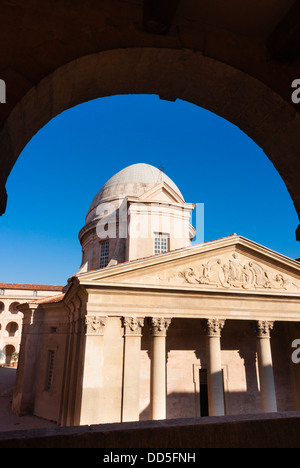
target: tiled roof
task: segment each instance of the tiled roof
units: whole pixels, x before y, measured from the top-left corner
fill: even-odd
[[[64,286],[46,285],[28,284],[8,283],[0,283],[0,289],[8,289],[15,290],[19,289],[24,290],[45,291],[62,291]]]
[[[43,304],[54,303],[58,303],[62,301],[64,299],[65,295],[66,294],[59,294],[61,295],[57,295],[48,297],[45,298],[32,301],[29,302],[31,303]]]

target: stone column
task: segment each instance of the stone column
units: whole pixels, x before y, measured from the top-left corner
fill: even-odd
[[[208,371],[207,369],[208,385],[209,411],[209,416],[224,416],[225,414],[224,392],[223,381],[223,376],[221,360],[221,345],[220,340],[221,336],[221,332],[226,320],[208,319],[202,321],[203,326],[207,336],[207,361]]]
[[[82,355],[83,363],[82,388],[79,423],[77,424],[84,425],[97,424],[101,419],[102,406],[103,404],[102,400],[103,382],[104,378],[102,370],[103,364],[103,343],[104,329],[107,321],[107,317],[93,316],[86,315],[85,320],[86,330],[84,348]]]
[[[255,328],[257,340],[257,349],[260,385],[262,411],[265,413],[277,412],[277,404],[275,387],[273,369],[272,354],[271,350],[270,335],[274,325],[274,322],[264,321],[255,322]]]
[[[166,337],[168,328],[171,322],[171,319],[161,318],[151,318],[150,323],[151,335],[152,339],[151,344],[151,365],[150,388],[150,419],[155,420],[159,420],[166,419]]]
[[[124,351],[123,384],[122,413],[122,422],[139,421],[139,408],[140,386],[140,358],[141,346],[142,328],[144,325],[144,318],[126,317],[123,318],[124,334]]]

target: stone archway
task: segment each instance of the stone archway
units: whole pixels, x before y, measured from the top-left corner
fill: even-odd
[[[17,322],[12,321],[8,323],[5,330],[8,337],[17,337],[18,335],[19,326],[18,326]]]
[[[298,175],[300,171],[300,162],[298,155],[300,144],[300,116],[294,107],[263,83],[241,71],[214,59],[205,56],[201,53],[187,50],[131,48],[114,50],[88,55],[73,61],[59,68],[30,90],[10,114],[0,135],[1,154],[6,158],[7,163],[3,178],[7,177],[20,153],[36,132],[50,120],[63,111],[88,100],[119,94],[157,94],[163,99],[173,101],[181,99],[202,107],[215,113],[236,125],[261,147],[272,162],[284,181],[294,202],[296,210],[300,216],[300,194],[298,186]]]

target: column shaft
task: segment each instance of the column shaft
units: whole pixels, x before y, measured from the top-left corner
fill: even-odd
[[[221,358],[221,331],[224,326],[225,322],[224,320],[209,319],[202,322],[207,335],[207,357],[208,375],[207,373],[208,381],[209,413],[210,416],[225,416],[224,388],[223,385],[223,376]]]
[[[123,380],[122,414],[122,422],[139,421],[140,377],[140,360],[142,329],[144,323],[144,319],[138,319],[133,317],[127,318],[127,317],[123,319],[123,325],[125,330],[124,339],[124,357]]]
[[[159,420],[166,419],[166,333],[171,321],[170,319],[159,318],[157,319],[152,319],[150,324],[151,328],[152,341],[151,350],[151,365],[150,388],[150,418],[153,420]]]
[[[262,411],[265,413],[277,412],[277,403],[275,386],[273,368],[272,353],[271,351],[270,334],[274,324],[273,322],[262,321],[256,323],[257,343],[257,349],[260,383],[261,401]]]

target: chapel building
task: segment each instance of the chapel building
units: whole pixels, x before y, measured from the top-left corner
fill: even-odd
[[[78,272],[71,277],[63,293],[46,299],[29,300],[17,307],[24,315],[21,348],[12,410],[18,414],[31,413],[64,426],[172,418],[183,418],[300,410],[300,369],[291,360],[293,339],[299,338],[300,306],[300,263],[235,234],[225,238],[197,245],[191,244],[196,233],[189,220],[195,204],[187,203],[175,183],[161,171],[147,164],[137,164],[126,168],[111,178],[97,194],[86,216],[86,222],[79,234],[82,251],[82,263]]]

